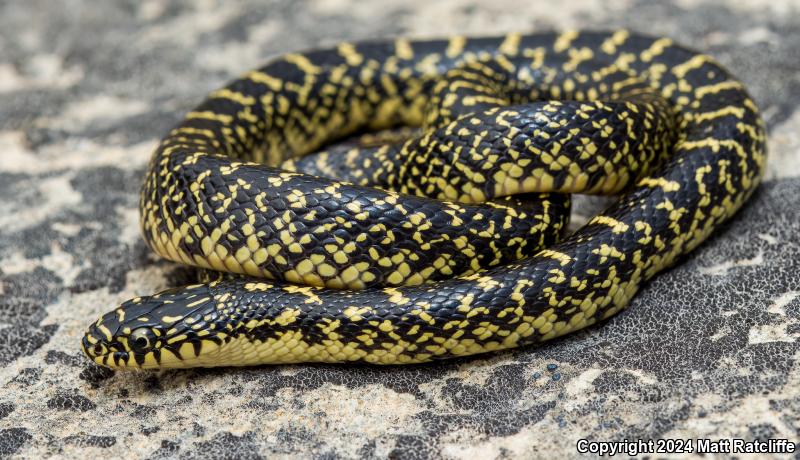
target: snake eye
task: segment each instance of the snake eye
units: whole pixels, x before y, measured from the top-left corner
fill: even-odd
[[[135,351],[143,351],[149,348],[152,344],[154,340],[154,335],[149,329],[145,328],[135,329],[130,335],[129,342],[131,348]]]
[[[100,343],[98,343],[94,345],[93,350],[94,355],[97,356],[103,355],[105,351],[105,347]]]

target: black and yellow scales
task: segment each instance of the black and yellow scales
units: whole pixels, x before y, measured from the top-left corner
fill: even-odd
[[[743,205],[761,180],[766,157],[764,129],[757,108],[742,85],[711,58],[676,45],[669,39],[619,32],[567,32],[423,41],[397,40],[341,44],[334,48],[286,55],[214,92],[163,139],[154,153],[141,194],[141,226],[148,245],[164,258],[201,268],[247,276],[217,275],[213,281],[132,299],[95,321],[83,339],[83,351],[98,364],[118,368],[231,366],[314,361],[401,364],[482,353],[547,340],[607,319],[625,307],[644,282],[697,246]],[[569,214],[569,193],[620,194],[620,200],[575,232],[561,239]],[[317,150],[343,137],[403,126],[419,128],[379,146],[369,142],[323,152]]]

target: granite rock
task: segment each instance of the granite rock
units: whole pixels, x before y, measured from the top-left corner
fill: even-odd
[[[645,438],[800,438],[800,429],[800,119],[800,6],[794,1],[626,0],[522,3],[509,0],[472,0],[359,2],[355,0],[189,2],[64,0],[57,8],[46,1],[0,2],[0,434],[0,456],[239,458],[291,457],[566,457],[576,456],[577,439],[610,440]],[[767,180],[739,216],[679,265],[649,282],[625,312],[601,325],[540,346],[438,364],[388,368],[311,365],[120,374],[92,365],[80,355],[79,338],[88,322],[124,299],[187,282],[190,271],[151,255],[138,235],[137,193],[149,154],[160,136],[211,89],[276,54],[340,41],[398,35],[433,36],[455,33],[490,34],[566,27],[631,29],[670,37],[716,56],[748,85],[769,126],[770,157]],[[579,220],[599,205],[587,200],[577,210]]]

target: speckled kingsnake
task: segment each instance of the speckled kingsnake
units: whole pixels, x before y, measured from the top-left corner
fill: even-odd
[[[620,31],[581,33],[570,31],[494,38],[344,43],[333,49],[288,54],[218,90],[164,138],[151,160],[141,197],[141,225],[148,245],[165,258],[199,267],[243,274],[130,300],[93,323],[82,341],[85,353],[97,363],[113,367],[191,367],[308,361],[406,363],[479,353],[550,339],[609,317],[625,307],[642,283],[695,247],[739,209],[760,181],[766,156],[764,131],[758,110],[741,84],[711,58],[661,40]],[[561,242],[556,241],[569,213],[567,193],[620,193],[619,201]],[[392,144],[308,154],[343,136],[400,126],[422,126],[420,133]]]

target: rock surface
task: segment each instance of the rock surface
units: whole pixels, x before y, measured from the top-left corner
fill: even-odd
[[[642,1],[628,0],[557,2],[534,9],[511,0],[483,2],[465,0],[366,2],[335,0],[247,2],[65,1],[57,8],[42,0],[0,3],[0,433],[0,456],[206,457],[253,458],[278,456],[423,458],[433,456],[474,458],[575,456],[577,439],[610,440],[645,438],[799,438],[800,432],[800,143],[800,9],[792,0],[752,0],[723,3],[700,0]],[[565,27],[626,28],[670,37],[715,55],[747,84],[762,109],[771,133],[768,181],[733,222],[679,265],[648,284],[625,312],[602,325],[538,347],[434,365],[394,368],[323,366],[292,366],[154,373],[114,373],[92,365],[82,356],[77,342],[87,323],[122,300],[186,282],[189,271],[151,255],[138,235],[137,193],[148,156],[160,136],[211,89],[278,53],[348,40],[397,35],[489,34]]]

